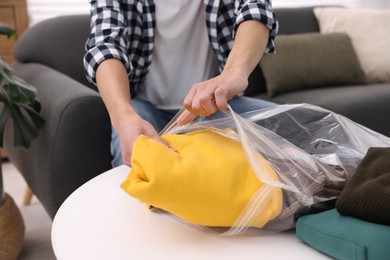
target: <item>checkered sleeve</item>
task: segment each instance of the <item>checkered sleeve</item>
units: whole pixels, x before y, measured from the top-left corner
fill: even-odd
[[[92,83],[96,84],[96,71],[100,63],[109,58],[115,58],[119,60],[124,64],[129,75],[129,78],[132,71],[132,64],[129,62],[128,51],[127,31],[126,20],[118,0],[90,0],[91,8],[91,28],[90,35],[85,45],[86,51],[83,61],[87,79]]]
[[[269,0],[243,0],[239,1],[235,1],[236,21],[233,33],[233,37],[234,37],[238,27],[241,22],[248,20],[258,20],[267,26],[270,30],[270,36],[265,51],[271,53],[275,52],[275,47],[274,40],[278,30],[278,23],[276,17],[272,8],[271,1]]]

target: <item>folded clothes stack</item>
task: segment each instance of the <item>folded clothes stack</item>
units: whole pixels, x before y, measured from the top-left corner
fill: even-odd
[[[356,172],[350,179],[341,193],[336,203],[336,208],[325,212],[306,216],[299,218],[297,224],[296,229],[298,238],[318,250],[328,255],[337,259],[362,259],[369,260],[384,259],[390,255],[390,249],[389,245],[390,237],[390,147],[372,147],[368,151],[364,158],[358,166]]]

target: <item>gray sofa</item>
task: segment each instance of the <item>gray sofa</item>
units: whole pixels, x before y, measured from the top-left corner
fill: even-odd
[[[111,155],[109,150],[110,134],[110,121],[105,107],[94,86],[87,82],[84,75],[82,60],[84,49],[84,44],[89,32],[89,17],[85,15],[59,17],[45,21],[30,28],[18,41],[15,51],[16,62],[13,67],[18,75],[36,87],[38,91],[38,96],[42,104],[42,115],[46,120],[46,124],[41,134],[33,143],[30,149],[12,147],[12,131],[6,130],[6,149],[10,159],[20,171],[35,194],[52,218],[65,199],[76,189],[87,181],[110,168]],[[278,103],[310,103],[322,106],[346,116],[355,121],[385,135],[390,136],[390,121],[385,119],[390,107],[390,84],[379,84],[363,86],[334,86],[327,88],[304,90],[287,93],[271,98],[266,94],[266,84],[261,70],[257,67],[249,79],[250,85],[245,95],[271,100]],[[280,34],[289,34],[311,32],[318,32],[319,28],[310,6],[306,8],[290,8],[275,9],[280,23]]]

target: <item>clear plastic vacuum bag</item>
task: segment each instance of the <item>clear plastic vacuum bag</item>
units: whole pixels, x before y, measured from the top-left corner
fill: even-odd
[[[240,142],[247,158],[258,179],[264,184],[252,197],[233,226],[221,231],[215,228],[202,227],[222,235],[235,235],[244,232],[256,222],[256,218],[261,216],[264,204],[269,201],[273,191],[278,189],[282,191],[282,210],[278,216],[263,226],[260,230],[274,232],[288,230],[294,228],[296,219],[303,215],[322,211],[334,207],[335,200],[339,195],[346,183],[354,173],[358,165],[370,147],[390,147],[390,138],[373,131],[350,120],[345,117],[314,105],[304,104],[279,105],[238,115],[230,109],[219,111],[211,117],[199,117],[188,125],[180,126],[175,123],[181,112],[164,128],[160,134],[181,134],[206,129]],[[264,160],[259,158],[264,158],[277,174],[277,178],[270,177],[264,170],[266,166]]]

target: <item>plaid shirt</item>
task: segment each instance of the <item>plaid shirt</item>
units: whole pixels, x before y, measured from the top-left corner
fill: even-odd
[[[98,65],[107,58],[115,58],[121,60],[128,72],[132,94],[134,95],[150,69],[154,43],[154,30],[156,25],[154,0],[90,0],[91,6],[91,33],[86,43],[86,53],[84,57],[84,65],[87,77],[90,82],[96,83],[95,75]],[[269,0],[204,0],[206,15],[206,25],[211,46],[216,54],[222,71],[233,44],[233,40],[237,29],[240,23],[246,20],[258,20],[267,26],[270,30],[270,36],[265,52],[274,52],[274,39],[277,33],[278,25]]]

